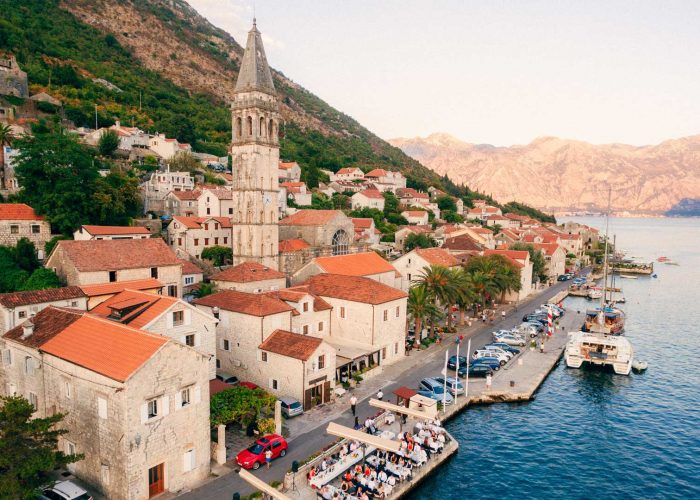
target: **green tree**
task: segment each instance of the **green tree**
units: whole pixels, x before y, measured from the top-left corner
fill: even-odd
[[[440,210],[443,211],[450,211],[454,213],[458,212],[455,200],[451,196],[447,195],[440,195],[436,201]]]
[[[39,290],[61,287],[61,283],[59,278],[53,270],[44,268],[39,268],[34,271],[21,288],[22,291]]]
[[[18,240],[14,250],[14,260],[19,267],[31,274],[36,269],[40,267],[40,264],[38,260],[36,246],[27,238],[23,237]]]
[[[183,114],[179,114],[175,115],[171,115],[160,121],[160,132],[164,133],[169,137],[174,137],[181,143],[189,144],[194,148],[197,138],[194,124],[188,117]]]
[[[415,331],[416,345],[418,345],[423,325],[427,322],[431,324],[439,318],[441,314],[440,309],[435,304],[433,299],[425,287],[417,285],[409,288],[407,304],[407,313],[414,323]]]
[[[445,211],[441,213],[441,215],[442,219],[449,223],[460,223],[464,221],[464,217],[460,215],[453,211],[449,210],[445,210]]]
[[[311,208],[317,210],[328,210],[334,208],[333,201],[328,196],[323,193],[312,193],[312,201]]]
[[[185,151],[181,151],[174,155],[168,162],[170,169],[174,171],[194,172],[202,168],[202,164],[189,152]]]
[[[0,247],[0,293],[4,293],[13,292],[19,290],[29,277],[29,273],[21,268],[16,264],[14,248],[8,247]]]
[[[232,262],[232,247],[217,246],[208,247],[204,249],[201,254],[202,259],[206,259],[212,261],[214,266],[222,266],[228,264]]]
[[[424,233],[410,233],[406,238],[404,242],[404,248],[407,253],[415,248],[429,248],[437,246],[437,242],[432,238],[428,235]]]
[[[546,265],[546,261],[542,252],[540,249],[536,249],[533,245],[520,242],[512,243],[509,248],[513,250],[528,251],[530,259],[533,266],[532,281],[534,284],[538,279],[541,283],[547,281]]]
[[[260,388],[252,389],[242,386],[236,386],[220,392],[211,397],[210,404],[210,420],[212,425],[227,424],[237,422],[245,426],[255,421],[262,415],[272,413],[277,398],[261,389]]]
[[[46,418],[33,418],[35,409],[24,397],[2,397],[0,412],[0,498],[32,499],[36,497],[39,488],[49,480],[49,473],[56,469],[83,459],[83,455],[67,455],[58,450],[58,439],[68,431],[56,427],[64,420],[65,414],[58,413]]]
[[[92,205],[90,213],[86,214],[89,221],[99,225],[129,225],[131,219],[139,213],[139,191],[138,180],[123,173],[114,171],[104,177],[97,178],[93,185]]]
[[[8,146],[11,145],[14,139],[14,135],[10,126],[0,123],[0,189],[5,189],[5,163],[4,146]]]
[[[213,294],[216,290],[215,285],[209,282],[207,283],[201,282],[197,288],[194,292],[194,296],[197,298],[201,298]]]
[[[460,293],[460,282],[456,279],[457,275],[444,266],[434,265],[424,267],[419,276],[417,284],[424,287],[429,295],[434,299],[435,305],[440,307],[444,310],[454,304]],[[447,326],[451,326],[451,314],[448,314]]]
[[[119,145],[120,140],[118,134],[113,129],[109,129],[104,131],[100,138],[98,142],[98,150],[101,155],[105,157],[111,157],[117,149]]]

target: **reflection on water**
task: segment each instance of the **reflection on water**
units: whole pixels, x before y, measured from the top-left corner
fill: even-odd
[[[568,369],[563,362],[553,371],[532,402],[518,405],[498,405],[474,407],[446,425],[461,443],[458,455],[416,490],[412,498],[456,499],[469,498],[549,498],[700,499],[700,372],[697,361],[700,357],[700,238],[700,220],[611,219],[611,232],[617,234],[618,246],[647,261],[666,255],[681,266],[655,266],[659,279],[618,280],[628,301],[623,307],[627,314],[626,335],[634,345],[636,356],[649,362],[648,372],[627,377],[601,371]],[[593,306],[584,299],[567,299],[567,306],[573,313]],[[600,227],[603,219],[592,219],[584,222]]]

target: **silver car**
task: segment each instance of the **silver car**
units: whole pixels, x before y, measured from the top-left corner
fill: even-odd
[[[297,400],[293,398],[289,397],[283,397],[278,399],[281,403],[281,412],[286,418],[290,418],[299,415],[303,414],[303,405]]]

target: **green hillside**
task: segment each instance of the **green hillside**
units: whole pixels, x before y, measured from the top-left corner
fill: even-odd
[[[158,73],[147,68],[127,49],[121,45],[114,34],[101,31],[81,21],[62,8],[57,0],[0,0],[0,51],[15,53],[20,66],[28,73],[31,92],[46,91],[63,101],[64,116],[79,126],[94,127],[96,105],[98,125],[107,126],[117,120],[153,132],[158,131],[192,144],[195,150],[225,156],[230,134],[230,115],[226,104],[215,96],[194,92],[178,86]],[[274,78],[283,104],[322,124],[323,131],[288,120],[282,132],[281,155],[283,159],[296,161],[302,166],[304,178],[312,188],[318,183],[320,168],[336,171],[344,166],[358,166],[366,170],[377,167],[401,170],[408,177],[409,186],[424,188],[433,185],[462,198],[469,206],[471,198],[484,197],[439,176],[367,130],[350,117],[336,110],[320,99],[277,73]],[[118,2],[147,16],[155,16],[180,40],[196,47],[199,52],[233,75],[237,72],[237,61],[210,40],[217,39],[232,51],[240,51],[240,46],[226,33],[213,27],[180,1],[143,0],[131,2]],[[87,3],[82,0],[70,0],[74,4],[87,5],[99,16],[100,9],[109,9],[111,0]],[[112,90],[92,81],[99,78],[116,85],[121,91]]]

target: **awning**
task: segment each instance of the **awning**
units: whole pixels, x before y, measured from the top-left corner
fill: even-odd
[[[323,339],[336,350],[336,357],[346,358],[349,360],[354,360],[371,354],[378,351],[378,349],[368,345],[360,345],[343,342],[338,342],[337,340]],[[340,364],[337,361],[336,364]]]
[[[340,437],[356,440],[382,450],[394,452],[398,452],[401,447],[400,442],[382,438],[363,432],[331,422],[328,424],[327,431],[328,434]]]
[[[425,406],[420,409],[416,408],[408,408],[383,401],[375,399],[371,399],[368,405],[397,413],[402,414],[419,419],[432,419],[435,417],[435,413],[430,408]]]
[[[400,398],[404,399],[405,400],[409,400],[418,393],[414,390],[405,386],[402,386],[393,391],[394,394]]]
[[[241,478],[255,488],[264,493],[275,499],[280,500],[289,500],[289,497],[283,494],[277,489],[272,487],[265,482],[259,479],[251,473],[246,470],[241,468],[239,474]]]

